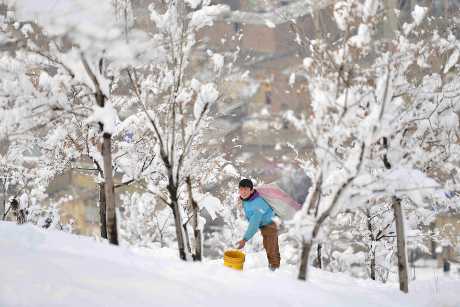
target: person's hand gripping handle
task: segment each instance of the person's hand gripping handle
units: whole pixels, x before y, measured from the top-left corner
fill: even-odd
[[[245,240],[241,240],[237,242],[236,245],[237,249],[243,249],[246,243],[246,242]]]

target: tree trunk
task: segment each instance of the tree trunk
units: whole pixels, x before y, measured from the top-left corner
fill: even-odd
[[[194,261],[202,261],[202,234],[201,230],[197,229],[194,229],[195,245],[195,250]]]
[[[376,280],[376,268],[375,249],[375,243],[376,245],[375,239],[373,233],[373,229],[371,221],[371,218],[370,211],[367,207],[366,211],[367,225],[369,233],[370,245],[369,255],[370,257],[370,277],[372,280]]]
[[[107,240],[107,236],[106,209],[105,187],[105,183],[99,183],[99,205],[100,221],[100,225],[101,237]]]
[[[4,219],[6,207],[6,199],[4,198],[2,198],[2,201],[0,203],[0,218]]]
[[[318,243],[317,246],[317,251],[316,266],[317,268],[322,269],[322,243]]]
[[[322,180],[322,173],[320,172],[316,177],[312,189],[312,195],[309,201],[307,213],[311,215],[314,208],[314,216],[317,218],[320,199],[320,195],[321,195],[320,191]]]
[[[375,247],[372,241],[372,244],[370,254],[371,259],[370,260],[370,277],[372,280],[376,280],[376,266],[375,251]]]
[[[180,259],[186,261],[187,259],[185,249],[185,245],[183,227],[182,221],[179,208],[178,198],[177,191],[177,187],[173,183],[172,175],[172,171],[169,170],[169,181],[168,190],[170,195],[171,201],[171,207],[173,214],[175,225],[177,241],[179,254]]]
[[[178,200],[178,187],[174,181],[173,172],[173,167],[170,163],[167,155],[162,151],[161,156],[168,173],[168,185],[167,187],[169,194],[171,202],[170,203],[171,210],[172,208],[175,225],[177,242],[178,246],[179,256],[182,261],[187,261],[185,249],[185,243],[184,232],[183,228],[184,226],[182,222]]]
[[[431,252],[431,258],[433,259],[437,259],[437,255],[436,251],[437,243],[434,238],[433,234],[435,233],[436,224],[433,221],[431,224],[430,222],[430,226],[431,236],[430,234],[431,246],[430,250]]]
[[[398,272],[399,278],[400,290],[405,293],[408,293],[408,270],[406,250],[406,245],[404,229],[404,224],[401,203],[401,199],[393,196],[393,208],[396,227],[397,243]]]
[[[193,232],[194,236],[194,252],[193,261],[202,261],[202,233],[199,228],[198,217],[199,209],[197,204],[193,197],[191,179],[189,175],[186,180],[188,193],[189,203],[190,208],[191,206],[192,214],[192,220],[191,218]]]
[[[299,280],[303,280],[305,281],[307,277],[307,273],[309,256],[311,249],[312,245],[312,241],[311,240],[305,241],[305,239],[302,243],[302,250],[301,255],[299,272],[298,277]]]
[[[3,189],[2,194],[2,201],[0,205],[0,217],[2,220],[6,220],[6,216],[7,216],[10,210],[10,205],[9,207],[8,199],[6,183],[6,178],[5,180],[2,184]],[[8,203],[8,207],[7,209],[7,205]]]
[[[103,138],[102,155],[103,155],[105,191],[106,211],[106,223],[107,235],[108,239],[111,244],[118,245],[118,235],[117,231],[115,199],[114,191],[113,172],[112,160],[111,141],[111,135],[107,133],[104,133]]]
[[[175,224],[176,234],[178,246],[179,255],[180,259],[186,261],[185,245],[182,227],[182,223],[179,208],[177,198],[177,194],[176,196],[172,201],[172,207]]]
[[[449,246],[443,246],[442,250],[442,254],[443,270],[444,273],[449,273],[450,271],[449,253]]]
[[[187,227],[187,223],[184,223],[182,229],[183,227],[183,234],[185,243],[185,247],[189,254],[192,254],[191,244],[190,243],[190,239]]]

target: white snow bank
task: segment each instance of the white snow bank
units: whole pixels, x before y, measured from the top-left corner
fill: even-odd
[[[457,294],[460,284],[456,279],[438,278],[434,281],[415,282],[410,285],[410,295],[401,294],[395,285],[384,285],[380,283],[353,279],[341,274],[334,274],[311,269],[311,279],[307,282],[300,282],[295,279],[295,270],[287,267],[275,273],[269,272],[266,268],[250,269],[240,272],[223,267],[220,261],[200,264],[180,262],[176,257],[161,251],[140,254],[132,249],[111,246],[96,242],[91,238],[44,230],[28,225],[19,226],[11,223],[0,222],[0,249],[2,253],[2,268],[0,288],[0,306],[16,307],[23,306],[45,307],[60,306],[80,307],[85,306],[190,306],[265,306],[302,306],[329,307],[346,306],[361,307],[365,306],[380,307],[414,306],[419,307],[452,307],[460,305],[460,298]]]

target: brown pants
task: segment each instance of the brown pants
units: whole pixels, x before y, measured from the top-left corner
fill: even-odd
[[[262,233],[263,241],[263,245],[266,251],[268,261],[271,268],[275,269],[279,268],[281,259],[279,250],[278,239],[278,234],[277,227],[275,223],[271,223],[260,228]]]

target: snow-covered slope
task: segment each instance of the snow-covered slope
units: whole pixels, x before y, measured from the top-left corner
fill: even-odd
[[[0,307],[29,306],[37,307],[68,306],[134,306],[211,306],[215,307],[272,306],[312,306],[395,307],[399,306],[430,307],[460,307],[460,280],[442,279],[412,283],[409,296],[401,294],[395,285],[383,285],[377,282],[357,280],[344,275],[312,270],[311,279],[307,282],[296,281],[294,268],[289,268],[273,273],[264,268],[250,269],[241,272],[230,270],[215,262],[199,264],[180,262],[175,255],[161,251],[141,254],[129,249],[96,242],[90,238],[71,235],[60,232],[47,231],[28,225],[23,226],[2,222],[0,226],[0,250],[1,254],[0,281]]]

